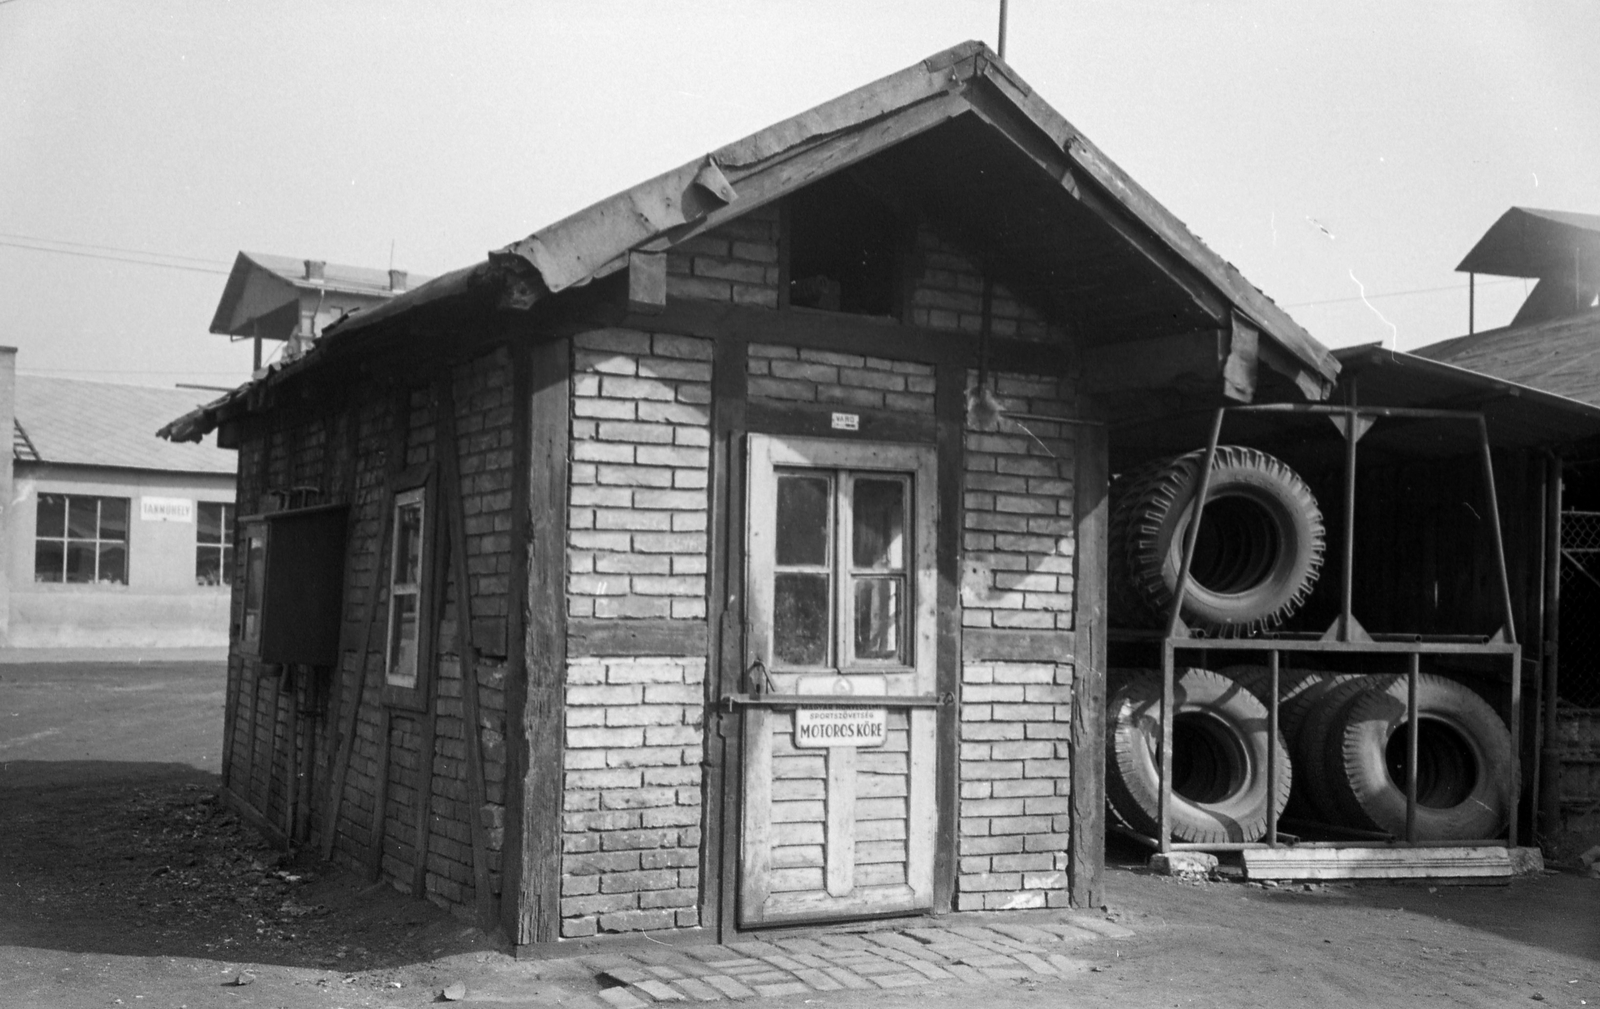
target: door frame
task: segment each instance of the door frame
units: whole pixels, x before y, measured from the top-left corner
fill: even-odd
[[[771,663],[766,593],[752,589],[773,546],[764,542],[770,527],[753,516],[776,514],[777,471],[794,467],[838,472],[909,474],[911,544],[906,563],[906,584],[911,603],[906,632],[912,647],[910,666],[884,671],[890,694],[941,694],[938,545],[940,538],[940,475],[936,447],[924,444],[752,433],[747,437],[744,465],[743,583],[744,587],[742,670]],[[745,707],[730,732],[742,735],[741,761],[726,768],[740,791],[738,828],[735,834],[737,873],[730,883],[738,894],[738,921],[742,927],[852,919],[877,914],[921,914],[938,910],[938,865],[941,717],[955,717],[941,708],[906,709],[907,733],[906,882],[898,894],[886,891],[871,895],[883,904],[882,910],[839,909],[845,897],[825,894],[785,899],[791,909],[766,910],[768,896],[757,876],[771,870],[761,853],[745,850],[746,836],[770,831],[770,777],[753,783],[749,775],[753,761],[772,761],[772,711]],[[831,604],[840,621],[834,632],[835,646],[844,652],[848,605],[841,601]],[[844,535],[835,524],[831,540],[843,566]],[[819,670],[777,674],[800,681],[822,674]],[[830,778],[839,759],[830,748],[827,758]],[[914,789],[918,776],[928,781],[924,792]],[[834,656],[834,669],[843,667],[843,654]],[[834,866],[830,863],[828,888],[832,890]],[[835,814],[829,804],[829,834]]]
[[[702,852],[701,922],[723,942],[735,941],[742,932],[737,923],[742,736],[736,718],[721,705],[720,698],[742,686],[744,646],[744,442],[749,433],[813,435],[826,428],[804,412],[752,409],[747,396],[748,337],[729,333],[716,339],[713,364],[709,619],[704,841]],[[955,698],[960,688],[962,654],[959,579],[965,451],[966,389],[977,359],[937,353],[923,354],[907,347],[897,356],[935,366],[935,402],[932,428],[884,423],[872,425],[874,440],[936,446],[938,510],[936,553],[938,576],[937,679],[939,693]],[[959,713],[945,706],[937,716],[938,818],[934,868],[934,915],[949,912],[954,904],[958,835],[959,755]]]

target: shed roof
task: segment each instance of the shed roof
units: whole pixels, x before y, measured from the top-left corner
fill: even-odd
[[[17,377],[13,445],[14,458],[20,461],[185,472],[231,474],[236,470],[236,452],[217,447],[214,439],[196,444],[172,443],[155,436],[156,429],[182,411],[193,409],[205,395],[191,390],[120,385],[23,374]]]
[[[1459,337],[1416,349],[1415,356],[1454,365],[1499,379],[1600,407],[1600,309],[1583,313],[1522,325],[1515,325]]]
[[[278,382],[337,353],[355,337],[426,306],[484,294],[519,309],[623,270],[632,252],[659,252],[846,168],[870,169],[873,188],[918,207],[964,238],[980,241],[998,278],[1063,318],[1075,318],[1091,345],[1226,327],[1234,317],[1261,332],[1260,359],[1313,397],[1325,396],[1340,368],[1332,354],[1132,180],[981,43],[969,41],[618,193],[490,254],[485,262],[450,273],[328,328],[311,352],[262,378]],[[167,437],[192,438],[215,426],[224,406],[245,401],[243,390],[163,430]]]
[[[1391,351],[1381,345],[1364,345],[1334,351],[1346,369],[1341,382],[1357,388],[1360,403],[1386,406],[1453,409],[1482,412],[1492,445],[1507,448],[1555,448],[1600,437],[1600,402],[1584,401],[1531,384],[1415,354]],[[1401,433],[1402,440],[1415,438],[1414,433]],[[1455,433],[1475,436],[1464,430]]]
[[[1571,277],[1575,268],[1574,250],[1578,250],[1577,268],[1588,274],[1600,273],[1600,215],[1519,207],[1512,207],[1505,212],[1474,246],[1457,267],[1457,271],[1528,278]]]

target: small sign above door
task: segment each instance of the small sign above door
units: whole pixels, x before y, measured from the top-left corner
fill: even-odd
[[[798,748],[817,748],[847,746],[860,747],[883,746],[887,737],[887,714],[885,708],[798,708],[795,712],[794,745]]]

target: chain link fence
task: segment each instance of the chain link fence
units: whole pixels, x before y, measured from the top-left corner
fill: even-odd
[[[1600,708],[1600,511],[1564,511],[1562,517],[1562,546],[1560,614],[1560,680],[1559,695],[1561,702],[1581,708]]]

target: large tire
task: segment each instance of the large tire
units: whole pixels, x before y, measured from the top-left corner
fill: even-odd
[[[1325,536],[1322,515],[1308,487],[1285,463],[1265,453],[1240,446],[1219,446],[1213,467],[1206,505],[1181,616],[1192,626],[1227,634],[1274,628],[1303,604],[1321,568]],[[1146,610],[1163,615],[1170,606],[1176,587],[1184,539],[1192,514],[1203,450],[1168,461],[1153,479],[1143,472],[1118,511],[1127,510],[1119,526],[1126,542],[1111,544],[1111,550],[1125,549],[1129,577]]]
[[[1335,793],[1337,780],[1342,776],[1342,734],[1350,708],[1369,691],[1385,683],[1382,677],[1346,674],[1328,679],[1328,688],[1321,693],[1315,705],[1303,718],[1289,742],[1296,761],[1296,786],[1298,801],[1306,806],[1314,817],[1329,825],[1349,825],[1350,819]]]
[[[1172,835],[1180,841],[1202,843],[1255,841],[1265,834],[1268,813],[1267,714],[1260,701],[1230,678],[1214,672],[1189,668],[1180,672],[1175,683],[1172,818]],[[1161,675],[1154,672],[1125,681],[1109,700],[1107,743],[1107,796],[1114,815],[1132,829],[1154,837],[1159,831],[1158,749],[1160,736]],[[1292,775],[1289,755],[1280,737],[1277,741],[1277,779],[1274,785],[1280,811],[1288,796]]]
[[[1288,691],[1280,707],[1279,729],[1295,757],[1294,786],[1286,810],[1289,817],[1314,820],[1326,815],[1312,797],[1320,792],[1319,784],[1313,779],[1319,772],[1313,769],[1313,760],[1308,758],[1304,743],[1308,726],[1329,695],[1348,683],[1362,678],[1356,674],[1309,671],[1298,675],[1292,691]]]
[[[1505,827],[1509,812],[1508,769],[1511,762],[1510,733],[1490,704],[1464,685],[1436,675],[1421,675],[1418,685],[1419,747],[1416,834],[1419,841],[1456,841],[1496,838]],[[1334,797],[1348,822],[1404,837],[1406,823],[1405,752],[1407,737],[1407,678],[1400,675],[1358,697],[1341,717],[1337,736],[1327,744],[1342,757],[1341,773],[1329,775]]]
[[[1110,485],[1107,582],[1108,590],[1108,620],[1111,627],[1138,627],[1155,626],[1161,615],[1151,610],[1138,588],[1130,564],[1128,546],[1131,541],[1128,531],[1134,519],[1137,504],[1149,494],[1164,475],[1171,459],[1158,459],[1120,474]]]

